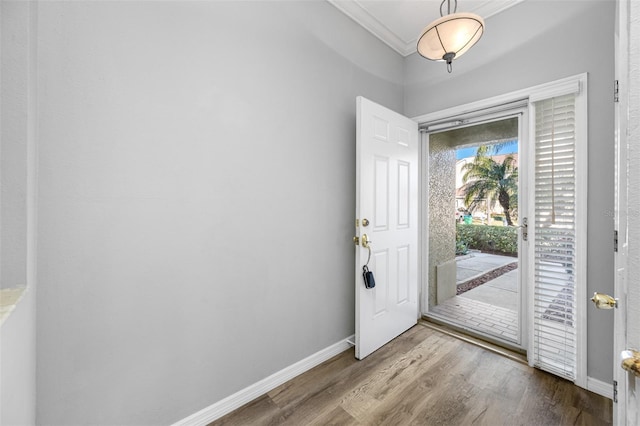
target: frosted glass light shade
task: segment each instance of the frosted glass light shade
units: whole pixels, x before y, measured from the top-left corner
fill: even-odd
[[[438,61],[447,61],[449,64],[453,58],[458,58],[476,43],[481,38],[484,28],[484,21],[480,16],[470,13],[454,13],[442,17],[433,22],[423,30],[422,34],[418,40],[417,46],[417,50],[420,55],[428,59]]]

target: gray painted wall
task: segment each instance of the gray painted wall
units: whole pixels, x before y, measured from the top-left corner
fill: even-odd
[[[1,261],[0,266],[0,288],[27,287],[20,302],[2,324],[0,332],[0,425],[26,425],[35,424],[36,386],[36,321],[35,244],[34,187],[35,159],[33,147],[35,146],[34,81],[35,28],[31,25],[34,3],[21,1],[1,1],[0,6],[1,71],[0,116],[1,139],[0,147],[1,195],[0,230]]]
[[[22,287],[26,285],[26,233],[27,227],[26,202],[27,181],[26,177],[27,151],[28,102],[27,89],[28,85],[29,37],[29,6],[16,1],[8,1],[1,5],[2,64],[1,87],[2,125],[0,131],[2,142],[0,149],[0,196],[2,201],[0,205],[0,288]]]
[[[326,2],[70,2],[41,2],[39,17],[40,116],[39,189],[38,393],[37,416],[38,424],[166,424],[182,419],[354,333],[353,249],[355,133],[355,97],[360,94],[400,112],[403,105],[402,58]]]
[[[589,72],[589,125],[588,276],[587,295],[597,291],[613,294],[613,249],[612,245],[614,186],[614,126],[612,93],[614,61],[614,0],[601,1],[525,1],[487,20],[487,30],[479,44],[453,64],[453,74],[447,74],[445,64],[426,61],[415,54],[407,58],[405,74],[405,115],[415,116],[483,99],[585,72]],[[586,305],[588,334],[588,376],[608,383],[612,382],[613,348],[613,315],[608,311],[598,311]]]

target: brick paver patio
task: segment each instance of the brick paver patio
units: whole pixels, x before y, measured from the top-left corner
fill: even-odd
[[[518,322],[519,320],[517,311],[508,309],[480,301],[468,298],[463,295],[455,296],[432,308],[431,313],[440,316],[458,326],[465,328],[470,328],[476,331],[488,334],[513,343],[518,343]]]
[[[518,312],[517,269],[505,274],[462,294],[451,298],[432,308],[429,313],[440,319],[462,328],[482,333],[513,343],[518,343],[519,316]],[[481,253],[461,258],[457,261],[458,279],[458,284],[462,283],[471,276],[477,276],[503,265],[513,262],[514,258]]]

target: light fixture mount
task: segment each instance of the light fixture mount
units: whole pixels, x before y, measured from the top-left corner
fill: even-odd
[[[445,60],[448,65],[449,66],[452,62],[455,57],[456,57],[456,53],[452,52],[448,52],[443,55],[442,59]]]
[[[484,32],[484,20],[478,15],[471,13],[457,13],[457,0],[453,0],[453,14],[451,10],[451,0],[443,0],[440,6],[441,17],[430,24],[424,29],[417,43],[417,52],[427,59],[437,61],[446,61],[448,72],[452,72],[452,61],[460,57],[478,41]],[[444,15],[443,10],[446,2],[448,15]]]

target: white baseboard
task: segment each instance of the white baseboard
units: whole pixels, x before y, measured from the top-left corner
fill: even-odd
[[[268,377],[233,394],[209,406],[190,416],[175,423],[173,426],[204,426],[221,417],[277,387],[291,379],[305,372],[353,346],[349,341],[353,342],[356,336],[351,336],[343,340],[317,352],[304,359],[281,370]]]
[[[613,399],[613,385],[587,376],[587,390],[598,394],[609,399]]]

